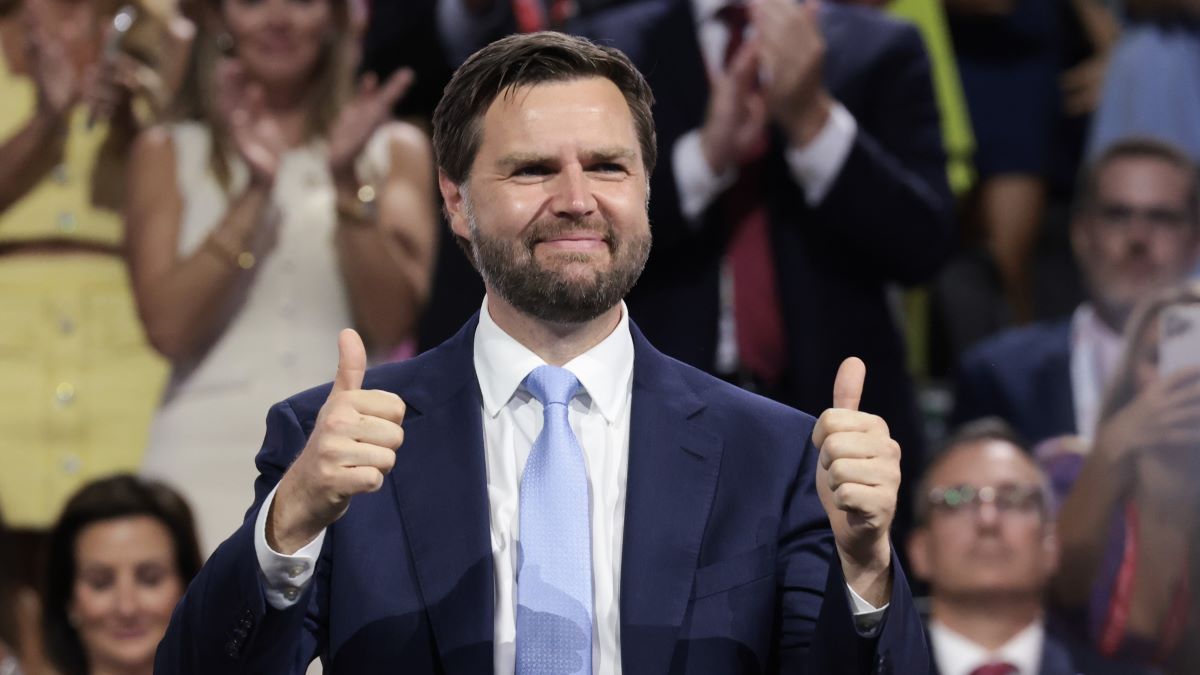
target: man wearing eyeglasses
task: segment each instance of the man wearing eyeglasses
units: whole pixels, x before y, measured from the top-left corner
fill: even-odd
[[[1059,563],[1059,544],[1054,529],[1052,493],[1047,477],[1029,455],[1010,426],[994,417],[967,424],[949,438],[932,460],[916,489],[915,527],[907,542],[912,573],[930,585],[928,635],[937,675],[1062,675],[1142,672],[1122,665],[1104,663],[1079,641],[1048,625],[1043,603],[1044,592]]]
[[[1124,324],[1138,301],[1161,289],[1185,280],[1200,256],[1200,181],[1191,160],[1179,149],[1159,141],[1131,137],[1112,144],[1083,175],[1070,231],[1073,249],[1084,278],[1087,298],[1069,318],[1008,330],[966,352],[959,367],[954,423],[961,423],[991,415],[1001,416],[1032,444],[1078,436],[1088,443],[1096,429],[1102,395],[1120,357]]]
[[[910,537],[908,549],[912,571],[930,585],[931,615],[928,632],[937,671],[942,675],[1074,675],[1068,652],[1046,637],[1041,596],[1058,564],[1058,543],[1046,508],[1051,494],[1044,476],[1002,421],[986,419],[963,428],[935,457],[917,488],[916,525]]]

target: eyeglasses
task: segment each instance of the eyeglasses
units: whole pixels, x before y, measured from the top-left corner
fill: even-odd
[[[1181,233],[1191,227],[1194,221],[1188,212],[1163,207],[1139,208],[1130,205],[1118,203],[1103,203],[1095,206],[1094,213],[1101,226],[1108,231],[1125,232],[1135,220],[1141,220],[1147,223],[1152,231],[1168,234]]]
[[[931,490],[928,496],[928,501],[935,511],[947,514],[957,514],[977,510],[981,504],[993,504],[1000,513],[1034,514],[1042,512],[1045,504],[1041,486],[1014,484],[1010,483],[993,486],[984,486],[978,487],[964,484],[955,486],[937,487]]]

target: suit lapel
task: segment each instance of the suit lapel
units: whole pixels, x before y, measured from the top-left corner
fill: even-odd
[[[473,362],[473,341],[477,319],[472,319],[455,337],[420,360],[421,364],[406,395],[408,411],[404,425],[405,438],[391,476],[418,582],[446,673],[478,673],[492,670],[494,629],[494,577],[491,553],[480,395]]]
[[[1040,668],[1040,675],[1074,675],[1077,671],[1073,666],[1071,657],[1065,646],[1060,643],[1047,631],[1044,640]]]
[[[1043,418],[1049,422],[1050,428],[1043,430],[1043,435],[1057,435],[1063,433],[1078,432],[1078,420],[1076,420],[1070,358],[1071,350],[1071,330],[1069,321],[1063,321],[1054,335],[1056,348],[1039,373],[1039,389],[1046,392],[1046,402],[1049,409],[1044,411]]]
[[[652,348],[638,330],[633,326],[635,355],[620,597],[622,660],[625,675],[666,673],[689,600],[702,538],[716,486],[722,450],[721,440],[698,426],[692,418],[705,407],[703,401],[686,385],[672,362]]]

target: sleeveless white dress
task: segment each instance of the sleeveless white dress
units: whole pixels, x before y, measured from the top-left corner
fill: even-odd
[[[243,278],[242,303],[231,314],[222,333],[201,357],[176,364],[152,427],[142,475],[167,481],[182,492],[195,512],[203,552],[207,554],[239,527],[253,499],[254,459],[264,437],[266,413],[272,404],[331,379],[337,366],[337,332],[353,325],[349,303],[337,261],[333,236],[336,228],[335,191],[327,166],[325,143],[315,142],[290,151],[283,158],[271,197],[270,215],[277,229],[274,245]],[[209,168],[211,141],[209,130],[199,123],[182,123],[172,126],[178,186],[183,202],[178,251],[185,257],[199,248],[227,211],[230,194],[239,194],[249,176],[241,160],[232,162],[231,191],[224,191]],[[380,181],[387,173],[388,151],[385,135],[377,133],[358,162],[360,178]]]

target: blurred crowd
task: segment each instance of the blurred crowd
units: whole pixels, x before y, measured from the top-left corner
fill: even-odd
[[[838,363],[854,354],[869,365],[862,409],[882,416],[903,448],[903,485],[893,541],[926,595],[930,645],[940,674],[1200,673],[1200,0],[470,0],[0,0],[0,636],[0,675],[147,674],[172,609],[205,556],[240,525],[252,493],[266,410],[287,396],[330,379],[340,328],[357,327],[375,363],[406,358],[446,340],[479,308],[484,288],[441,216],[428,120],[453,69],[479,47],[514,31],[565,30],[622,49],[643,70],[654,90],[658,163],[651,180],[652,254],[626,306],[637,327],[664,353],[813,415],[824,409]]]

